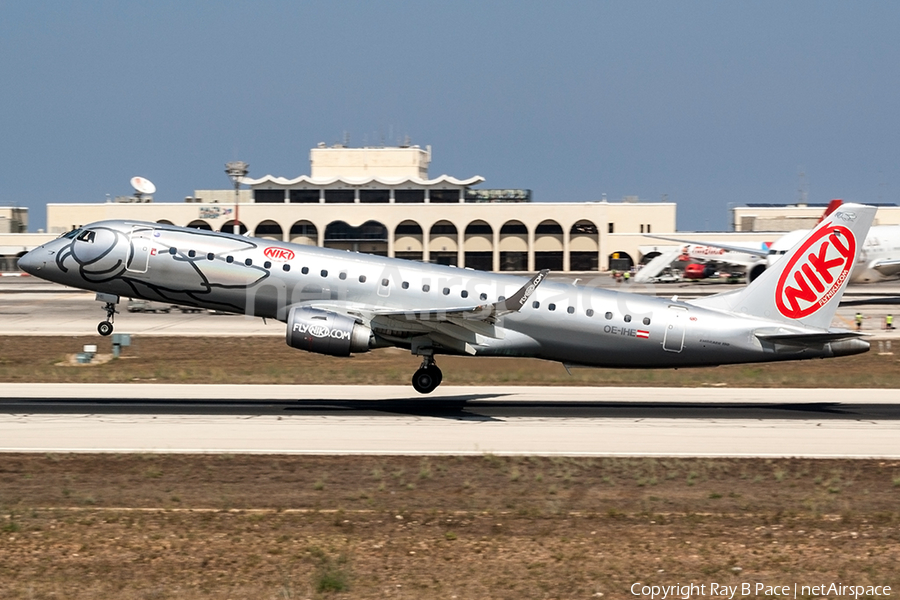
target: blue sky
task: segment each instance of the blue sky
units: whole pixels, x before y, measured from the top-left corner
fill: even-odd
[[[430,175],[485,176],[485,188],[531,188],[537,201],[619,200],[626,195],[677,201],[679,230],[726,229],[729,203],[797,201],[802,169],[811,203],[838,197],[861,202],[900,202],[900,77],[900,2],[493,2],[457,0],[453,2],[19,2],[0,0],[0,204],[28,206],[33,230],[44,225],[47,202],[93,202],[130,193],[129,178],[141,174],[157,184],[156,201],[180,201],[196,189],[228,188],[225,161],[247,160],[254,178],[267,174],[290,177],[309,173],[308,150],[318,142],[335,143],[348,134],[352,146],[395,143],[408,135],[414,143],[434,147]]]

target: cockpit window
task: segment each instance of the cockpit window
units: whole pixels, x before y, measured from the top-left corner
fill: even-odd
[[[62,235],[61,237],[69,239],[71,239],[75,238],[78,234],[82,232],[82,230],[77,228],[76,228]]]
[[[95,232],[90,230],[84,230],[75,238],[79,241],[83,241],[93,243],[95,238]]]

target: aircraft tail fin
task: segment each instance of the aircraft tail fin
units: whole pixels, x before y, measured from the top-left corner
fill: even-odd
[[[823,329],[828,329],[849,280],[849,276],[875,215],[876,207],[855,204],[845,204],[824,219],[776,263],[744,289],[698,300],[694,304],[762,318],[775,321]]]

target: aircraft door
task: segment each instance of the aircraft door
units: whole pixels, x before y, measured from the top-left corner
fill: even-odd
[[[128,271],[136,273],[145,273],[148,269],[153,233],[154,229],[146,227],[134,227],[131,232],[130,237],[130,253],[126,267]]]
[[[668,315],[668,323],[665,333],[663,343],[663,350],[678,353],[682,351],[685,334],[685,327],[688,316],[688,312],[685,308],[674,306],[669,306]]]

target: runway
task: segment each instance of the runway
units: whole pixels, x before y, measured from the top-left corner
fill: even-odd
[[[724,388],[442,387],[433,396],[421,397],[404,386],[220,386],[132,384],[98,385],[5,384],[0,392],[0,452],[195,452],[373,454],[519,454],[601,456],[812,457],[900,458],[900,405],[895,390],[728,389]]]

